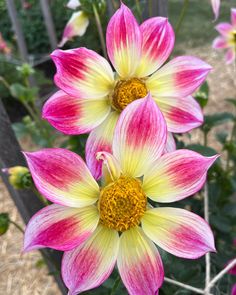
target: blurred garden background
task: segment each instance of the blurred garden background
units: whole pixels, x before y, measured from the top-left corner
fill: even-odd
[[[219,18],[215,23],[210,0],[189,0],[186,6],[186,12],[176,37],[176,42],[172,56],[183,55],[193,55],[209,63],[214,68],[208,77],[207,82],[195,96],[204,107],[205,123],[202,128],[198,128],[190,133],[176,136],[178,147],[186,146],[205,155],[222,154],[221,158],[211,170],[209,174],[210,223],[214,231],[218,252],[211,255],[212,267],[212,277],[220,271],[236,254],[236,246],[233,241],[236,237],[236,182],[235,178],[236,144],[231,135],[232,129],[235,123],[236,109],[236,71],[234,63],[226,66],[223,53],[212,49],[212,43],[217,34],[214,26],[219,22],[229,22],[231,7],[236,7],[236,0],[222,0]],[[0,0],[0,34],[10,52],[4,51],[0,44],[0,96],[11,122],[16,136],[20,143],[22,150],[36,150],[41,147],[60,146],[82,153],[86,136],[77,136],[71,137],[65,136],[54,130],[44,121],[43,125],[38,123],[40,119],[40,110],[43,104],[56,89],[52,79],[55,73],[55,67],[49,56],[53,49],[49,39],[42,10],[42,1],[30,0],[26,1],[18,0],[13,1],[15,5],[27,48],[27,60],[23,60],[18,48],[16,37],[9,14],[7,6],[8,1]],[[9,230],[0,237],[0,294],[32,294],[49,295],[60,294],[58,287],[48,270],[44,261],[37,251],[21,255],[23,235],[14,225],[10,224]],[[204,283],[205,269],[205,257],[195,261],[187,261],[161,252],[164,261],[166,275],[171,278],[201,288]],[[102,54],[102,49],[93,11],[84,9],[89,16],[89,25],[84,35],[80,37],[75,37],[64,45],[63,49],[79,47],[87,47]],[[61,41],[64,29],[73,12],[67,6],[68,0],[52,0],[48,2],[56,34],[57,44]],[[0,212],[7,212],[11,220],[24,228],[24,224],[3,182],[0,179]],[[168,0],[168,18],[175,30],[178,25],[185,0]],[[212,294],[230,294],[232,286],[236,279],[235,275],[228,274],[219,281],[212,290]],[[203,197],[201,193],[191,198],[184,200],[175,205],[184,208],[193,208],[196,213],[203,216]],[[148,6],[147,1],[123,0],[129,6],[135,14],[140,23],[144,17],[144,10],[148,16]],[[113,0],[107,6],[104,0],[98,8],[104,34],[109,17],[109,6],[114,12],[113,3],[118,9],[119,1]],[[166,283],[162,287],[160,294],[172,295],[193,294],[192,291],[185,290]],[[86,292],[86,294],[108,294],[106,287],[114,282],[112,277],[97,291]],[[115,294],[127,294],[121,283]],[[81,8],[90,6],[81,0]],[[151,12],[158,16],[158,11]],[[228,164],[232,168],[226,170]]]

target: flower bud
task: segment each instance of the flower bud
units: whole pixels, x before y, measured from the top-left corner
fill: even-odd
[[[17,189],[25,189],[31,187],[32,183],[32,180],[31,175],[28,169],[28,168],[21,166],[14,166],[16,167],[6,168],[1,170],[9,175],[9,181],[12,186]]]

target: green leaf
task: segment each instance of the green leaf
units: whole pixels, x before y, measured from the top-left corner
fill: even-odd
[[[22,102],[33,102],[37,97],[38,93],[38,89],[39,88],[35,87],[28,88],[19,83],[15,83],[10,86],[10,92],[12,96]]]
[[[197,92],[194,97],[198,102],[203,109],[207,104],[209,95],[209,87],[207,82],[205,82],[200,88]]]
[[[204,132],[208,132],[214,127],[222,124],[229,121],[233,121],[235,120],[235,116],[231,113],[227,112],[221,112],[223,113],[218,113],[211,115],[206,115],[204,118],[204,123],[201,127],[201,128]]]
[[[226,217],[218,215],[211,215],[211,223],[215,228],[224,233],[229,233],[232,229],[232,227],[229,220]]]
[[[191,144],[186,146],[186,149],[191,149],[189,150],[195,151],[199,153],[204,156],[212,156],[218,153],[217,152],[215,149],[198,144]]]
[[[236,99],[232,98],[226,98],[228,99],[224,99],[236,107]]]
[[[226,142],[228,135],[228,133],[224,131],[221,131],[215,134],[217,135],[215,136],[218,141],[222,144],[224,145]]]
[[[0,236],[6,233],[9,227],[10,222],[9,215],[8,213],[0,213]]]

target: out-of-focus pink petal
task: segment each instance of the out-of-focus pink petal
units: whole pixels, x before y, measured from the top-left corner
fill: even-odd
[[[122,112],[120,116],[115,129],[113,143],[112,147],[114,156],[116,157],[121,166],[122,172],[133,177],[137,177],[141,176],[151,167],[153,163],[163,152],[166,142],[167,133],[166,128],[166,124],[163,116],[152,97],[148,94],[145,98],[136,100],[128,105]]]
[[[213,42],[212,47],[215,49],[219,49],[226,48],[230,45],[228,45],[226,39],[224,37],[220,36],[220,37],[215,38]]]
[[[219,16],[220,4],[220,0],[211,0],[212,9],[215,17],[215,20],[217,20]]]
[[[172,152],[176,150],[176,145],[174,137],[172,133],[170,132],[167,133],[167,138],[166,145],[164,149],[164,152],[162,153],[168,153]]]
[[[71,9],[75,10],[76,8],[80,6],[80,1],[78,0],[69,0],[66,6]]]
[[[128,291],[130,295],[149,295],[158,294],[158,290],[161,286],[163,282],[164,276],[164,271],[162,261],[157,249],[153,243],[145,236],[141,228],[136,227],[122,233],[120,240],[120,247],[118,256],[117,261],[119,272],[121,276],[122,280]]]
[[[161,17],[154,17],[150,18],[141,24],[140,28],[143,39],[142,48],[142,54],[141,58],[140,63],[136,71],[136,75],[139,77],[144,77],[148,76],[157,70],[167,59],[173,50],[175,38],[173,29],[167,18]]]
[[[169,202],[174,202],[180,200],[193,194],[200,190],[204,184],[206,179],[207,171],[216,159],[219,156],[205,157],[193,151],[182,149],[184,150],[178,150],[174,152],[165,154],[155,162],[152,167],[144,174],[143,185],[143,189],[148,197],[155,201],[164,203]]]
[[[62,40],[61,41],[58,45],[58,47],[60,47],[64,46],[65,43],[71,39],[76,36],[83,36],[85,33],[89,24],[89,20],[86,14],[82,11],[78,11],[78,12],[73,13],[65,28],[63,32]]]
[[[97,160],[97,153],[100,152],[107,152],[112,153],[112,142],[114,131],[115,126],[119,116],[120,115],[116,112],[111,112],[108,116],[103,122],[102,124],[101,124],[91,132],[87,140],[85,149],[86,151],[86,162],[91,172],[95,179],[99,179],[101,177],[102,173],[102,161]]]
[[[215,27],[218,32],[222,35],[225,36],[229,34],[233,29],[232,25],[228,23],[221,23],[219,24]]]
[[[231,8],[231,20],[232,26],[236,27],[236,8]]]
[[[235,265],[227,272],[232,275],[236,275],[236,265]],[[233,261],[233,260],[234,259],[230,260],[227,264],[227,265]]]
[[[147,79],[146,84],[151,93],[155,97],[173,97],[178,96],[185,97],[192,94],[205,80],[211,68],[208,64],[197,58],[190,56],[181,56],[175,58],[162,67],[161,69],[154,73],[151,77]]]
[[[230,64],[235,60],[236,56],[235,51],[233,49],[229,49],[226,53],[225,58],[227,64]]]
[[[236,295],[236,284],[234,284],[231,290],[231,295]]]
[[[114,75],[112,70],[108,62],[101,56],[95,52],[82,47],[77,49],[65,50],[65,51],[57,49],[51,55],[52,58],[57,68],[57,72],[54,78],[55,84],[64,91],[68,94],[74,97],[92,98],[92,99],[104,97],[112,90],[114,82]]]
[[[111,154],[107,152],[98,152],[96,156],[97,160],[102,161],[103,161],[102,170],[103,180],[106,184],[107,183],[113,182],[119,178],[121,174],[121,170],[120,165],[116,158]]]
[[[175,97],[162,97],[159,99],[154,98],[163,114],[167,124],[168,131],[176,133],[182,133],[187,132],[195,128],[200,126],[203,122],[203,114],[201,109],[199,105],[193,97],[190,96],[186,97],[181,97],[183,98]]]
[[[198,258],[210,251],[215,251],[214,238],[213,234],[207,222],[197,215],[183,209],[167,207],[169,208],[162,207],[148,210],[142,219],[142,227],[146,235],[160,247],[174,255],[180,257],[192,259]]]
[[[52,202],[66,206],[77,207],[83,207],[95,203],[99,195],[99,187],[81,157],[74,153],[65,149],[57,148],[52,148],[48,149],[43,149],[39,151],[30,153],[24,153],[35,184],[40,193]]]
[[[100,224],[93,234],[85,243],[71,251],[65,252],[62,262],[62,276],[65,284],[69,290],[69,295],[75,295],[82,292],[99,286],[108,278],[112,271],[116,262],[119,246],[119,237],[118,232],[107,228],[101,225]]]
[[[107,49],[109,57],[114,67],[119,75],[123,78],[129,77],[133,75],[140,61],[141,54],[142,38],[139,26],[134,16],[129,8],[121,2],[121,6],[112,17],[109,22],[107,28],[106,37]]]
[[[45,247],[48,247],[59,250],[64,251],[70,250],[83,243],[93,232],[96,228],[99,220],[99,214],[97,208],[94,206],[90,206],[82,208],[70,208],[54,204],[53,204],[42,209],[32,217],[28,224],[25,232],[24,251],[28,251]]]
[[[43,108],[42,113],[42,117],[47,120],[54,127],[60,131],[66,134],[80,134],[89,132],[103,122],[108,115],[111,109],[108,101],[107,97],[99,99],[80,99],[72,97],[62,91],[58,91],[46,102]]]

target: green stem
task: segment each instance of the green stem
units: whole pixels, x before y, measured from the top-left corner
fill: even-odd
[[[152,17],[152,0],[149,0],[148,3],[148,11],[149,17]]]
[[[47,206],[49,205],[49,201],[48,203],[47,199],[44,198],[37,190],[33,185],[32,191],[33,189],[33,191],[41,202],[46,206]]]
[[[231,146],[233,144],[235,135],[236,133],[236,121],[235,119],[231,134],[229,142],[229,146]],[[226,167],[226,171],[229,172],[230,168],[229,170],[230,166],[229,168],[230,160],[230,151],[227,151]]]
[[[9,91],[10,89],[10,84],[6,81],[4,77],[0,76],[0,81]]]
[[[142,13],[139,0],[135,0],[137,12],[138,13],[139,21],[142,22],[143,21],[142,18]]]
[[[15,222],[11,220],[8,221],[13,224],[18,230],[24,234],[24,230],[23,229],[20,225]]]
[[[118,275],[111,290],[110,295],[114,295],[121,281],[120,275]]]
[[[208,132],[204,132],[203,134],[204,136],[203,141],[203,145],[206,146],[207,146],[207,140]]]
[[[93,10],[94,14],[97,27],[98,32],[101,45],[104,57],[107,59],[108,59],[107,52],[106,53],[106,48],[104,36],[101,23],[100,17],[99,15],[95,4],[93,4]]]
[[[189,0],[184,0],[184,4],[183,4],[181,12],[176,26],[175,31],[175,36],[177,37],[178,34],[183,21],[189,4]]]

